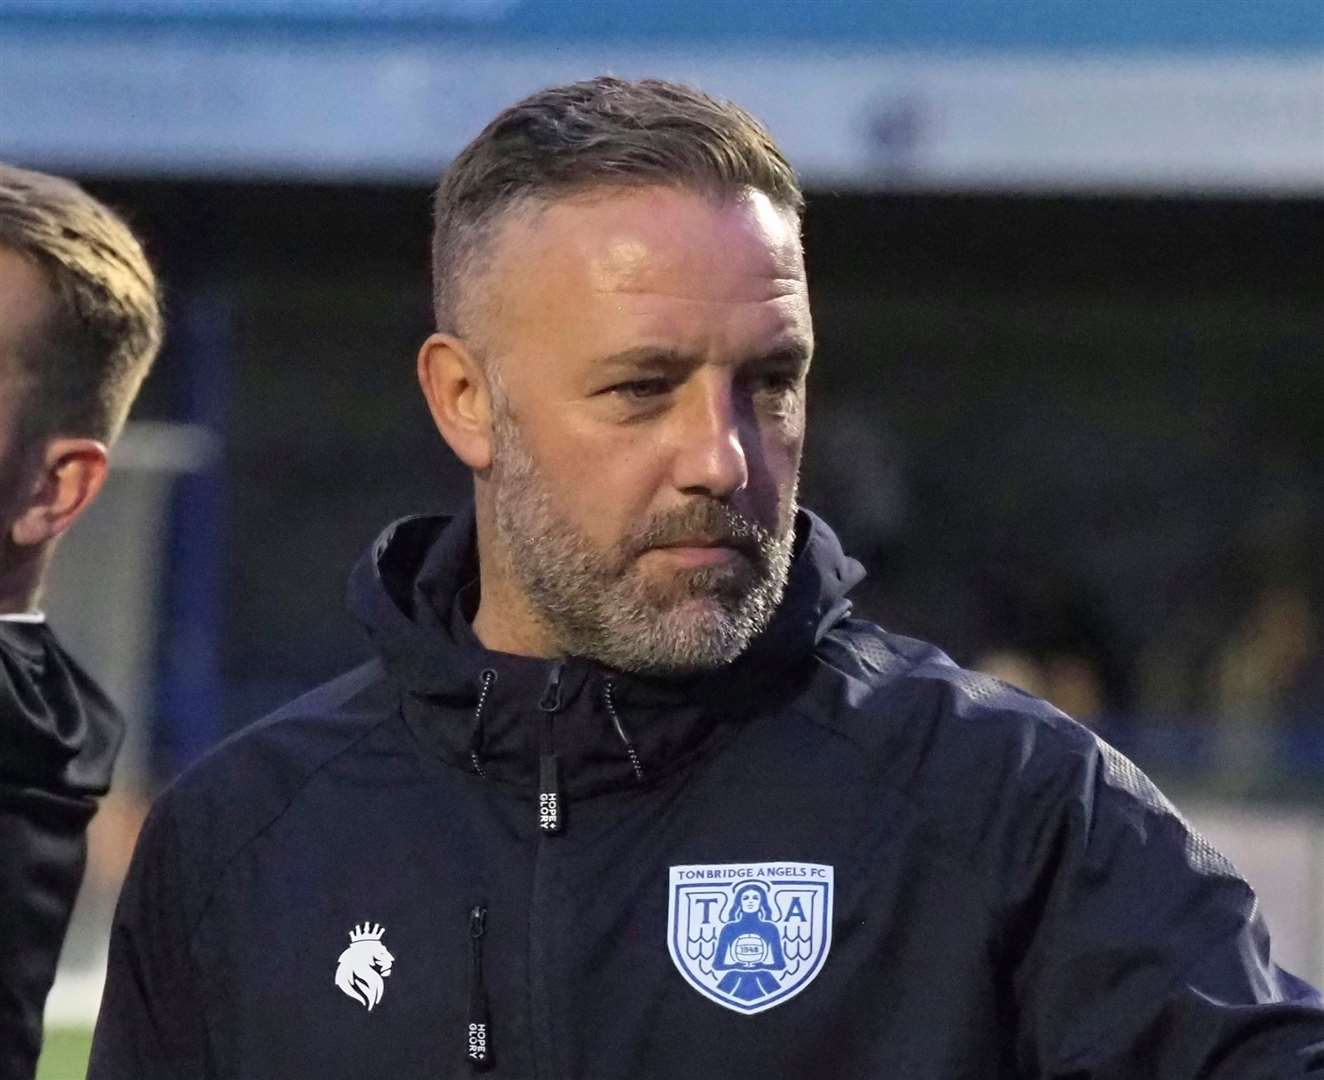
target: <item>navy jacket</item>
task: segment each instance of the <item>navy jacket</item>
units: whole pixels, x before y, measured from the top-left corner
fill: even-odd
[[[533,661],[484,651],[468,627],[475,575],[471,519],[409,519],[388,530],[353,577],[350,597],[380,656],[240,733],[180,780],[155,805],[120,902],[90,1076],[95,1080],[463,1077],[481,1067],[494,1077],[552,1080],[843,1078],[1149,1080],[1324,1077],[1324,1012],[1314,991],[1273,964],[1251,889],[1126,759],[1049,706],[957,667],[936,650],[851,619],[845,593],[863,574],[820,521],[802,513],[791,583],[773,626],[735,663],[712,675],[672,683],[612,673],[583,660]]]
[[[0,621],[0,1078],[24,1080],[34,1074],[41,1042],[43,1009],[86,863],[86,827],[107,788],[124,729],[122,718],[101,689],[67,653],[46,624]]]

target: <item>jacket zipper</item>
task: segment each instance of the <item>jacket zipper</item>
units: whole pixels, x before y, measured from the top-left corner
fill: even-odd
[[[559,764],[554,750],[553,735],[553,718],[561,707],[561,682],[563,671],[563,663],[555,662],[552,667],[548,680],[539,704],[544,719],[540,743],[539,772],[538,823],[540,831],[545,834],[559,833],[563,827],[563,811],[559,780]]]
[[[465,1041],[466,1057],[474,1071],[484,1071],[490,1068],[492,1063],[492,1044],[488,1000],[484,981],[482,963],[482,944],[486,929],[486,906],[476,905],[469,912],[470,965],[469,1001]]]
[[[548,1080],[559,1075],[557,1062],[549,979],[553,964],[552,951],[556,939],[550,929],[556,910],[549,897],[550,859],[555,843],[553,839],[563,826],[563,807],[559,784],[559,768],[553,744],[553,720],[561,705],[563,663],[557,662],[552,666],[539,706],[543,722],[540,734],[538,827],[531,886],[529,925],[529,968],[534,1080]]]

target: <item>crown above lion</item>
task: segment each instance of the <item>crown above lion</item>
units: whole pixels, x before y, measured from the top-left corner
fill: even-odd
[[[378,941],[382,938],[385,928],[378,924],[370,924],[366,922],[360,925],[356,925],[349,935],[351,943],[367,940]]]

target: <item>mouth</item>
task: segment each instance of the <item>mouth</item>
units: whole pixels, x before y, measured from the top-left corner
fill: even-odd
[[[690,568],[720,565],[748,555],[744,550],[731,541],[702,538],[689,538],[655,546],[648,550],[684,566]]]
[[[695,536],[669,540],[655,545],[658,549],[681,548],[698,548],[735,547],[735,542],[727,538],[715,538],[699,536]]]

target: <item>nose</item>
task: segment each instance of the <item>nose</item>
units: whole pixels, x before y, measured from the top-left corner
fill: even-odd
[[[676,436],[677,444],[674,465],[676,487],[683,493],[725,499],[745,488],[749,482],[749,462],[746,447],[746,418],[742,416],[734,389],[727,379],[714,379],[694,387],[692,399],[680,412],[681,424]]]

